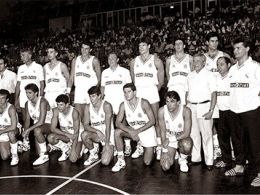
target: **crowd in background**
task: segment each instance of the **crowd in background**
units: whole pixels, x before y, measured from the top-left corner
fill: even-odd
[[[92,41],[92,54],[96,56],[100,61],[103,68],[107,68],[107,56],[112,50],[117,51],[121,65],[127,67],[132,57],[138,54],[138,49],[136,39],[144,34],[149,34],[152,39],[152,52],[157,53],[161,59],[165,62],[167,56],[171,55],[174,51],[173,42],[176,35],[183,37],[186,42],[186,49],[188,53],[192,55],[199,51],[206,51],[205,36],[208,32],[215,31],[220,35],[220,49],[226,52],[232,57],[232,38],[238,35],[244,35],[250,37],[254,42],[254,46],[252,55],[255,60],[260,61],[260,25],[259,21],[260,11],[260,2],[252,5],[241,5],[234,7],[222,8],[217,16],[214,8],[208,11],[208,13],[203,15],[198,13],[193,17],[180,18],[179,13],[174,16],[161,18],[157,17],[143,17],[136,23],[129,20],[126,25],[115,28],[109,27],[105,30],[100,28],[84,30],[82,34],[82,29],[70,30],[62,29],[64,30],[54,33],[50,33],[31,40],[26,38],[26,41],[18,43],[6,43],[1,45],[0,51],[2,55],[6,56],[9,60],[8,64],[10,69],[16,72],[19,65],[21,65],[19,53],[20,49],[25,46],[30,46],[34,53],[34,59],[39,63],[43,65],[47,62],[46,51],[47,46],[51,43],[55,43],[59,50],[59,59],[70,67],[72,59],[80,52],[80,42],[83,38]]]

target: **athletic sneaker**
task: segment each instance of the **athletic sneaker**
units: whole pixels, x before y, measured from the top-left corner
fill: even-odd
[[[113,172],[117,172],[124,168],[125,168],[126,164],[124,159],[118,159],[115,165],[113,166],[112,171]]]
[[[17,165],[19,161],[18,155],[17,154],[13,154],[11,158],[12,158],[10,165],[13,166]]]
[[[161,152],[162,148],[160,147],[156,147],[156,159],[159,160],[161,159]]]
[[[23,141],[23,146],[22,144],[23,150],[24,152],[25,150],[25,152],[29,150],[30,150],[30,145],[29,140],[25,139]]]
[[[135,151],[132,155],[131,157],[133,158],[137,158],[143,155],[144,151],[143,147],[138,145],[137,146],[137,147]]]
[[[219,146],[214,146],[214,160],[215,160],[220,157],[221,157],[221,150]]]
[[[40,155],[38,159],[33,162],[33,166],[35,166],[43,164],[48,161],[49,161],[49,156],[44,154],[45,155]]]
[[[17,140],[18,146],[17,147],[18,153],[22,153],[23,151],[23,142],[19,140],[18,142]]]
[[[71,148],[71,143],[70,145],[71,142],[67,143],[66,145],[62,150],[62,154],[58,159],[59,162],[64,161],[69,157],[69,152]]]
[[[49,150],[49,152],[57,151],[61,151],[59,150],[61,149],[51,144],[48,144]]]
[[[182,172],[186,172],[184,173],[188,172],[189,168],[187,164],[187,161],[185,160],[181,160],[183,159],[179,158],[179,164],[181,173]]]
[[[60,162],[67,160],[68,156],[69,158],[68,152],[62,152],[62,154],[58,159],[59,163]]]
[[[89,157],[88,158],[84,163],[85,166],[88,166],[92,164],[98,160],[99,158],[97,153],[90,153]]]
[[[131,150],[131,146],[125,146],[124,156],[125,155],[126,156],[130,156],[132,151]]]

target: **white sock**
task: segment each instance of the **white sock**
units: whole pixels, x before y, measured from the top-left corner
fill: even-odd
[[[122,151],[118,151],[118,155],[116,156],[118,156],[118,160],[121,159],[119,160],[124,160],[124,152]]]
[[[216,134],[214,135],[213,136],[213,145],[215,146],[219,146],[218,135]]]
[[[44,155],[47,151],[47,149],[46,142],[42,142],[44,143],[38,143],[39,145],[40,151],[40,155]]]
[[[180,157],[179,160],[183,162],[186,162],[187,164],[187,159],[188,155],[187,155],[180,153]]]
[[[124,139],[125,146],[127,147],[131,147],[130,142],[132,140],[128,139]]]
[[[93,149],[89,150],[90,154],[93,155],[96,153],[97,153],[95,146]]]
[[[12,144],[11,142],[10,144],[11,150],[11,154],[14,155],[18,155],[18,143],[17,142]]]

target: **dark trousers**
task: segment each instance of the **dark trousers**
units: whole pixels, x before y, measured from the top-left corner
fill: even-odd
[[[218,138],[220,147],[222,154],[222,159],[225,163],[229,164],[232,162],[231,147],[230,141],[232,141],[233,148],[235,157],[236,157],[236,164],[239,165],[243,165],[245,162],[245,143],[244,134],[243,130],[241,126],[241,121],[239,115],[229,110],[225,111],[219,111],[219,118],[217,131],[218,133]]]
[[[248,138],[247,143],[246,141],[249,150],[249,154],[253,157],[248,159],[253,161],[253,162],[256,166],[258,173],[260,172],[260,107],[257,108],[257,109],[250,111],[238,114],[241,120],[241,124],[244,132],[246,136],[244,137]]]

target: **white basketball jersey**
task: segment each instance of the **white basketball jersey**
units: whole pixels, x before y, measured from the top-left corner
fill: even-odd
[[[92,127],[97,129],[101,131],[105,136],[106,134],[106,130],[105,117],[105,113],[103,107],[105,101],[103,100],[98,111],[95,110],[91,102],[89,106],[89,110],[91,125]],[[113,133],[112,133],[114,130],[113,121],[111,121],[111,130],[111,134],[115,134]]]
[[[167,86],[169,87],[175,85],[180,85],[184,87],[187,85],[187,75],[191,72],[190,67],[190,58],[188,54],[185,54],[185,55],[182,59],[178,60],[175,55],[172,55],[170,60],[169,75],[170,76],[169,81]]]
[[[59,62],[52,70],[50,67],[50,63],[48,63],[44,66],[45,72],[45,81],[46,85],[45,88],[45,92],[55,92],[59,91],[62,93],[64,93],[67,87],[67,83],[65,78],[61,71],[61,62]]]
[[[80,55],[76,58],[75,67],[75,73],[74,78],[75,86],[77,87],[82,86],[80,87],[89,86],[93,86],[97,85],[98,81],[96,74],[96,72],[94,71],[92,63],[93,63],[94,56],[90,56],[90,57],[87,61],[83,62]]]
[[[28,100],[28,111],[30,116],[34,122],[34,124],[38,122],[40,115],[40,105],[41,99],[42,97],[40,96],[37,101],[34,107],[34,105],[33,105],[31,101]],[[52,109],[50,108],[49,112],[48,110],[46,114],[45,123],[46,123],[50,124],[51,122],[52,117],[53,113],[52,114]]]
[[[7,107],[6,108],[3,112],[3,113],[0,114],[0,130],[4,130],[5,129],[9,126],[11,125],[11,119],[8,112],[11,105],[10,103],[7,103]]]
[[[204,54],[206,58],[206,61],[205,66],[209,71],[213,72],[218,73],[217,68],[217,61],[219,57],[223,57],[224,55],[225,54],[221,51],[218,51],[218,54],[212,58],[213,57],[211,57],[206,53]]]
[[[58,116],[60,125],[60,129],[63,131],[67,132],[71,134],[74,134],[73,119],[72,112],[73,114],[74,107],[70,106],[69,107],[69,111],[66,115],[60,112],[59,112]],[[83,127],[82,123],[80,122],[79,132],[82,131]]]
[[[154,85],[158,85],[157,69],[156,68],[154,61],[154,55],[151,55],[150,59],[149,59],[145,62],[142,61],[140,56],[137,56],[135,59],[134,65],[134,69],[135,85],[138,86],[142,86],[144,87]]]
[[[184,127],[183,110],[183,106],[181,105],[180,104],[179,109],[176,115],[177,116],[172,116],[168,110],[167,105],[165,105],[164,108],[164,117],[166,128],[166,137],[168,138],[174,136],[176,136],[184,131]]]
[[[137,129],[143,126],[149,121],[148,117],[144,112],[141,106],[141,98],[138,98],[136,108],[133,110],[131,109],[129,104],[128,101],[124,100],[124,104],[125,110],[126,119],[128,123],[132,128]]]

